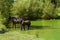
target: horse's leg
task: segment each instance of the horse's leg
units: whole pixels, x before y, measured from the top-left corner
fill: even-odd
[[[16,23],[15,25],[15,30],[16,28]]]
[[[12,27],[13,29],[14,27],[14,22]]]
[[[30,27],[30,25],[31,24],[27,25],[28,27],[28,31]]]
[[[31,25],[28,25],[28,31],[30,26]]]
[[[25,24],[24,26],[24,31],[25,29]]]
[[[22,24],[21,26],[21,31],[22,29]]]
[[[25,25],[23,25],[23,29],[25,30]]]
[[[16,23],[13,23],[13,28],[16,28]]]

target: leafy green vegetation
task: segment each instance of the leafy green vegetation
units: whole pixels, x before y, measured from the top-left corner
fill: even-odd
[[[60,0],[14,0],[16,1],[12,0],[0,0],[0,21],[4,21],[2,23],[6,25],[8,24],[11,23],[7,20],[10,20],[8,18],[10,17],[8,16],[21,17],[25,19],[35,20],[38,19],[60,19]],[[9,26],[10,25],[8,25],[8,26]]]
[[[14,0],[16,1],[12,0],[0,0],[0,40],[60,40],[59,35],[60,37],[60,19],[59,21],[60,17],[60,0]],[[20,28],[17,27],[19,26],[18,24],[16,29],[12,28],[9,29],[5,27],[9,26],[8,27],[12,26],[12,23],[10,23],[8,18],[10,17],[8,16],[13,16],[17,18],[20,17],[22,17],[24,19],[34,20],[36,21],[31,21],[31,25],[30,30],[21,31]],[[35,20],[38,19],[40,20]],[[49,20],[44,20],[47,19]]]

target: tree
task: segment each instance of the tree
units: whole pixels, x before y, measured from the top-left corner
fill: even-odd
[[[11,9],[13,1],[14,0],[0,0],[0,9],[1,19],[3,20],[0,20],[4,22],[2,23],[5,24],[5,25],[9,23],[8,19],[9,20],[8,18],[11,13]]]
[[[41,0],[17,0],[16,3],[13,4],[12,13],[12,15],[18,16],[17,15],[21,17],[22,16],[24,18],[30,19],[34,19],[42,16],[39,15],[43,13],[41,12],[43,8],[43,1]]]

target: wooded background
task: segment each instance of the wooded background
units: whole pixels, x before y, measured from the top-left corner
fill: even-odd
[[[60,19],[60,0],[0,0],[0,22],[7,24],[9,23],[8,19],[9,21],[8,17],[11,16],[17,17],[21,17],[25,19],[35,20],[38,19]]]

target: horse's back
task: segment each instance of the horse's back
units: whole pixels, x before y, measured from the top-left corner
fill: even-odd
[[[21,23],[24,25],[30,25],[31,24],[30,20],[26,20]]]

